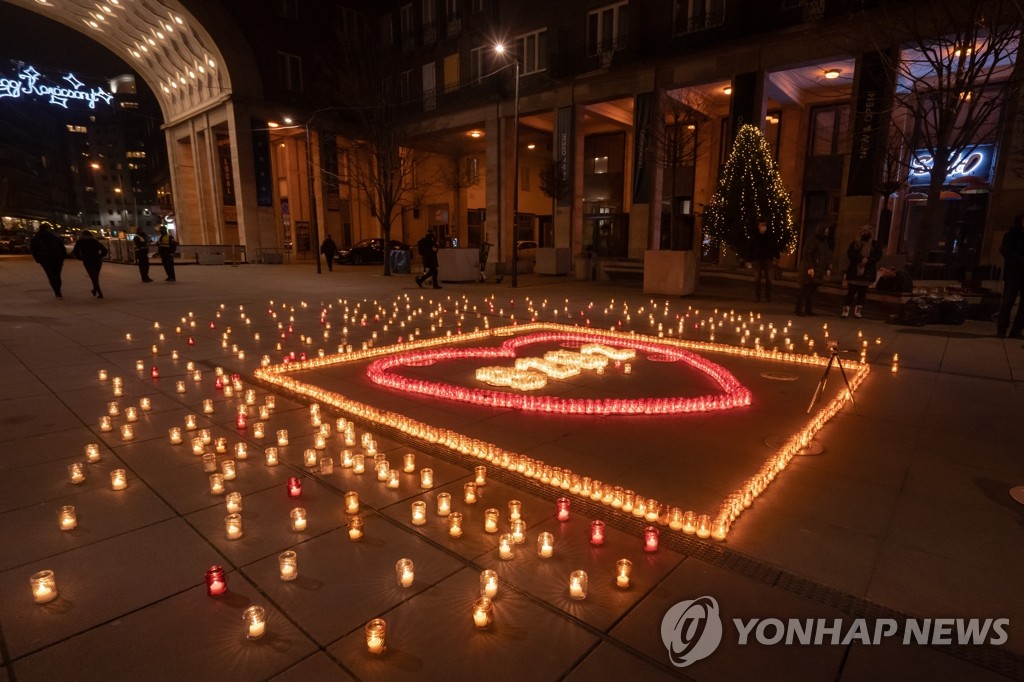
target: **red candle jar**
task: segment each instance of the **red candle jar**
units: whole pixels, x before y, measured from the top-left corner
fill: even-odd
[[[247,419],[245,414],[241,412],[237,414],[236,421],[236,428],[240,430],[246,429],[247,423]]]
[[[151,369],[151,378],[155,379],[159,378],[159,371],[157,366],[152,366]]]
[[[222,377],[218,376],[215,380],[215,384],[214,385],[216,390],[222,390],[223,388],[223,382]]]
[[[193,337],[189,336],[187,340],[187,344],[191,346],[191,345],[195,345],[195,342]]]
[[[659,530],[652,526],[647,526],[644,531],[644,552],[657,552],[659,541]]]
[[[594,520],[591,524],[590,544],[598,546],[604,544],[605,530],[605,522],[598,520]]]
[[[301,480],[297,477],[289,477],[287,484],[288,497],[295,498],[300,496],[302,487]]]
[[[557,509],[557,519],[562,522],[568,521],[570,516],[570,502],[569,498],[561,497],[556,501]]]
[[[213,565],[205,572],[205,577],[208,595],[212,597],[220,596],[226,592],[226,580],[224,570],[220,565]]]

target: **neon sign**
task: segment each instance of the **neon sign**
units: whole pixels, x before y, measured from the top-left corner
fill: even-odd
[[[80,101],[87,102],[90,109],[95,109],[97,100],[109,104],[113,98],[112,94],[98,86],[88,90],[83,89],[85,85],[70,72],[62,78],[71,87],[49,84],[42,81],[42,74],[31,65],[19,71],[16,78],[0,78],[0,98],[17,98],[26,97],[49,98],[47,103],[67,109],[69,101]]]
[[[988,181],[990,176],[995,148],[994,145],[976,145],[968,151],[961,152],[950,164],[950,169],[944,180],[944,184],[949,184],[958,179],[970,176],[981,180]],[[909,184],[914,185],[928,184],[934,163],[931,153],[922,149],[915,152],[911,160],[908,179]]]

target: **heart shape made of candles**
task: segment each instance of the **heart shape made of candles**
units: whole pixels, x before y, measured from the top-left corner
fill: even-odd
[[[366,369],[366,376],[376,384],[393,389],[484,406],[552,413],[598,415],[662,415],[723,410],[750,405],[751,393],[725,368],[694,353],[647,337],[624,338],[607,336],[592,331],[531,333],[511,338],[494,347],[455,347],[435,348],[399,353],[375,360]],[[520,349],[529,345],[543,343],[570,344],[597,343],[658,355],[661,359],[670,358],[686,364],[709,377],[721,390],[715,393],[693,397],[680,396],[632,398],[565,398],[547,395],[527,395],[517,392],[462,386],[404,376],[395,371],[405,367],[429,365],[439,361],[477,359],[492,362],[503,359],[515,359]]]

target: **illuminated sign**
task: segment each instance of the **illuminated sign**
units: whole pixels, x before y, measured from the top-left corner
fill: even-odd
[[[89,109],[95,109],[97,100],[109,105],[113,98],[112,94],[100,87],[94,87],[90,90],[83,89],[85,85],[70,72],[62,78],[70,87],[44,82],[42,74],[32,66],[28,66],[16,74],[16,78],[0,78],[0,98],[18,98],[25,97],[48,98],[48,103],[67,109],[69,101],[80,101],[88,103]]]
[[[972,177],[987,183],[990,179],[995,151],[995,145],[977,145],[959,154],[950,165],[951,169],[945,177],[944,184],[950,184],[968,177]],[[911,160],[908,179],[909,185],[921,185],[928,184],[934,163],[931,154],[926,150],[916,150]]]

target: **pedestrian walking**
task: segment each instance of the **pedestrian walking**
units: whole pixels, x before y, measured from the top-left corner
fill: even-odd
[[[142,227],[137,227],[135,235],[132,240],[136,259],[142,283],[146,283],[154,281],[149,276],[149,272],[150,266],[149,257],[150,242],[148,236]]]
[[[337,247],[331,235],[327,233],[320,247],[320,253],[324,255],[327,262],[328,271],[333,271],[333,266],[335,257],[338,252]]]
[[[1024,300],[1018,301],[1024,293],[1024,214],[1016,216],[1011,227],[1004,236],[1001,243],[1000,252],[1004,259],[1003,276],[1003,290],[997,318],[997,337],[1021,338],[1024,331]],[[1015,304],[1017,304],[1017,311],[1012,324],[1010,324],[1010,315]]]
[[[72,256],[82,261],[85,269],[92,283],[92,295],[100,299],[104,298],[100,286],[99,277],[103,259],[108,255],[108,248],[94,237],[91,231],[83,229],[72,251]]]
[[[881,248],[873,237],[873,230],[870,225],[866,225],[861,228],[858,239],[852,241],[848,248],[847,253],[849,264],[846,272],[847,292],[841,315],[845,319],[849,316],[852,306],[854,317],[861,318],[863,314],[863,308],[868,287],[876,281],[877,264],[881,257]]]
[[[44,224],[30,240],[30,251],[35,261],[40,264],[46,274],[50,285],[57,299],[62,300],[62,280],[61,276],[63,263],[67,256],[67,252],[63,240],[51,230],[49,226]]]
[[[815,233],[805,248],[800,271],[800,287],[797,299],[795,312],[796,316],[813,316],[813,297],[815,292],[827,275],[829,268],[829,254],[828,250],[826,228],[822,225]]]
[[[173,282],[176,281],[175,275],[174,260],[177,249],[178,243],[174,236],[170,234],[166,225],[161,225],[160,230],[160,235],[157,243],[158,251],[166,276],[165,281]]]
[[[766,301],[771,302],[773,264],[779,253],[773,239],[768,233],[768,223],[764,220],[758,220],[755,229],[751,232],[748,259],[754,269],[755,287],[755,301],[760,303],[763,285]]]
[[[437,254],[439,247],[432,230],[428,228],[424,237],[417,242],[418,253],[422,257],[425,271],[421,276],[414,278],[417,284],[421,289],[425,281],[432,279],[433,289],[439,289],[443,288],[439,285],[438,262],[438,258]]]

